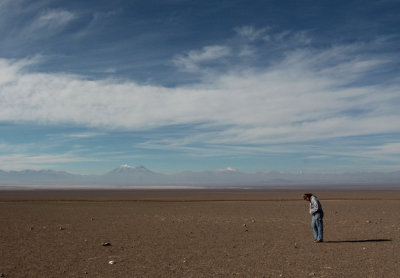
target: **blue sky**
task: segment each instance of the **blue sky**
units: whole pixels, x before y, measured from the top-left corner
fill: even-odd
[[[167,173],[189,170],[197,171],[230,168],[248,172],[271,170],[290,172],[333,173],[368,171],[390,172],[400,170],[400,50],[400,3],[396,1],[198,1],[173,0],[122,1],[0,0],[0,170],[45,169],[64,170],[76,173],[103,173],[122,164],[143,165],[152,170]]]

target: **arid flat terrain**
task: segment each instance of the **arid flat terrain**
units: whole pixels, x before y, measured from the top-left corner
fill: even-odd
[[[324,208],[325,242],[320,244],[313,243],[308,203],[301,199],[301,195],[306,190],[232,190],[74,190],[0,190],[0,273],[2,277],[336,277],[399,277],[400,269],[400,190],[315,190],[311,192],[319,197]]]

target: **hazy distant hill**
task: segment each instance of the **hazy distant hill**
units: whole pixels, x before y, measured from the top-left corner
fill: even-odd
[[[77,179],[79,179],[79,176],[71,174],[67,172],[62,171],[44,170],[23,170],[21,171],[0,171],[0,184],[15,185],[24,184],[22,185],[37,184],[49,185],[53,184],[57,185],[58,184],[68,184]]]
[[[192,171],[186,171],[173,174],[163,174],[154,172],[142,166],[136,166],[122,165],[102,175],[77,175],[62,171],[41,170],[6,171],[0,170],[0,185],[72,185],[81,185],[92,186],[99,185],[103,186],[156,185],[214,186],[287,186],[306,185],[310,186],[325,185],[335,185],[339,186],[348,185],[367,185],[371,186],[378,185],[400,185],[400,171],[388,173],[372,172],[347,173],[343,174],[315,174],[293,173],[286,173],[275,171],[266,171],[254,173],[248,173],[242,172],[229,168],[220,170],[196,172]]]
[[[166,183],[167,177],[165,175],[153,172],[149,170],[143,166],[139,166],[133,167],[126,164],[120,166],[101,176],[102,181],[109,185],[158,185]]]
[[[154,175],[155,173],[149,170],[143,166],[136,166],[134,167],[126,164],[119,166],[119,167],[112,170],[105,175],[142,175],[140,176]]]

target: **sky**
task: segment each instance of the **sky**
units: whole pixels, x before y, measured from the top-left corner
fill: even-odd
[[[156,0],[123,1],[29,0],[0,0],[0,170],[44,169],[61,170],[82,174],[100,174],[124,164],[141,165],[156,172],[167,173],[234,168],[247,173],[272,170],[297,173],[391,172],[400,170],[400,2],[391,0],[363,1],[294,1],[234,0],[224,1]]]

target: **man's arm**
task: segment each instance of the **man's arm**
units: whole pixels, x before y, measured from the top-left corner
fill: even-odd
[[[310,200],[310,213],[311,215],[318,211],[319,209],[319,205],[317,200],[313,195]]]

